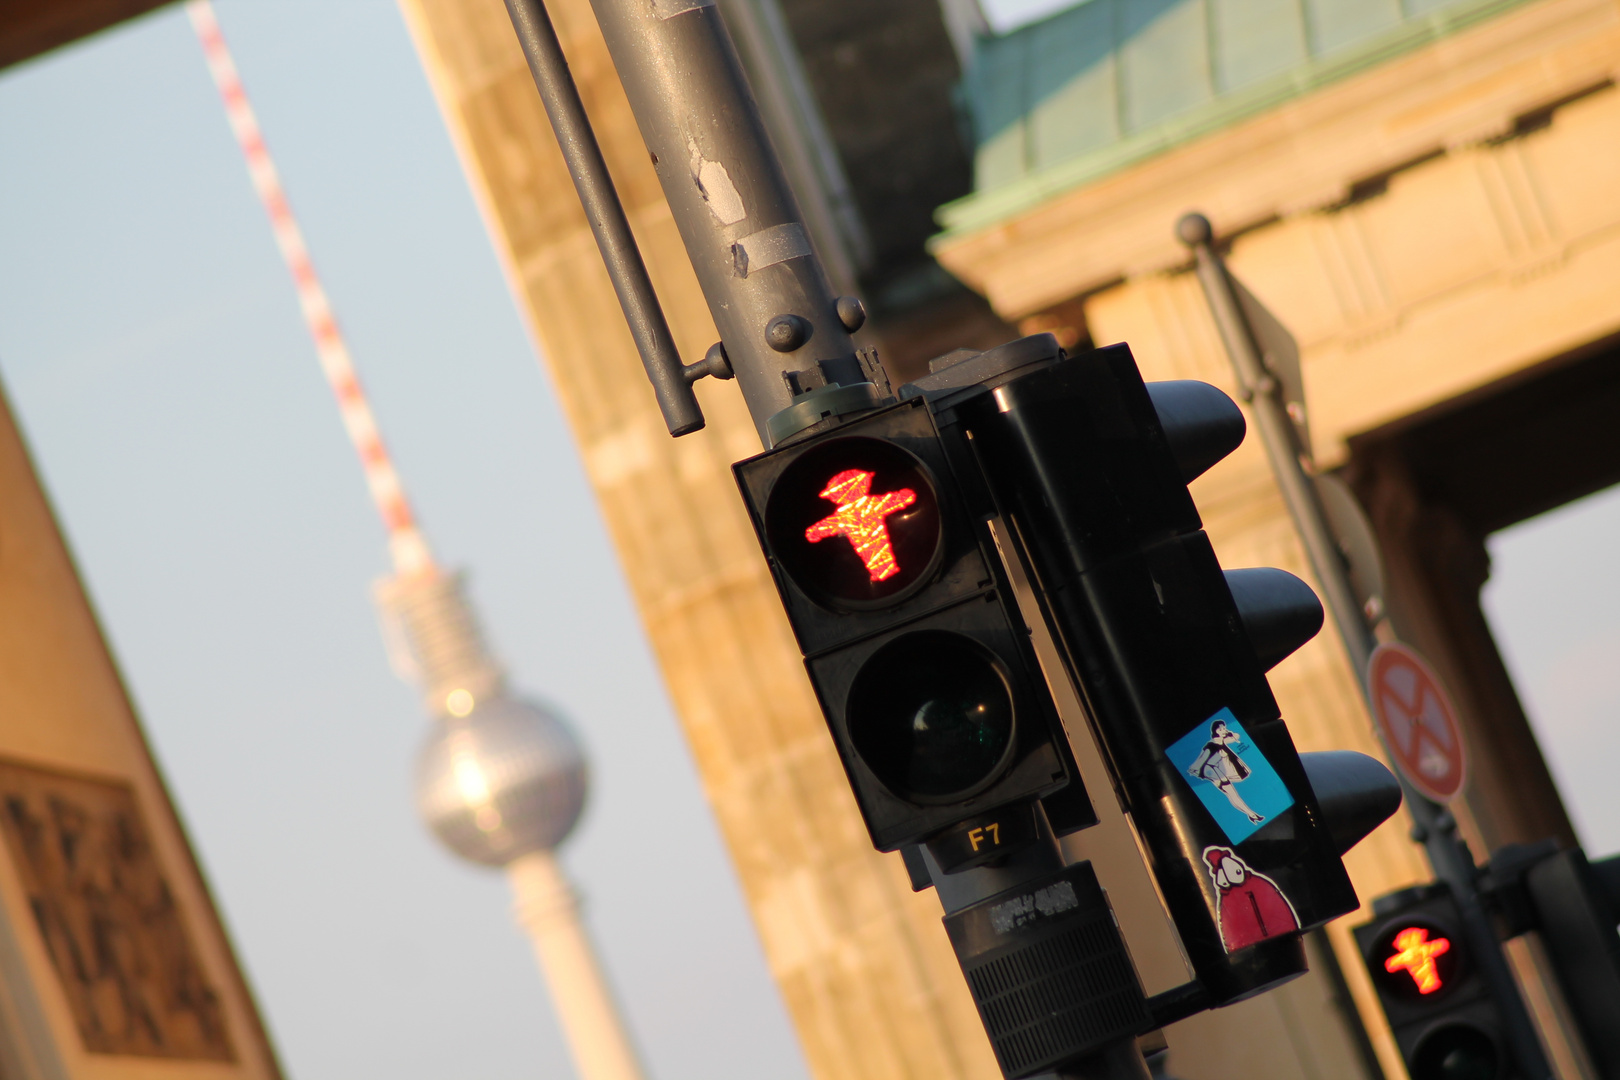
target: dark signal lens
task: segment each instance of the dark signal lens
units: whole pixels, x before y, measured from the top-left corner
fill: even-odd
[[[826,607],[860,609],[894,600],[931,576],[939,558],[942,533],[937,491],[926,467],[913,455],[893,443],[861,436],[827,442],[809,451],[787,468],[773,486],[765,511],[766,536],[773,554],[788,576],[813,600]]]
[[[942,631],[921,631],[901,636],[873,653],[858,673],[850,689],[847,713],[850,737],[857,752],[883,784],[902,797],[924,801],[963,797],[997,777],[1013,743],[1014,706],[1005,675],[991,655],[967,637]]]
[[[1435,1030],[1422,1039],[1413,1056],[1410,1072],[1413,1080],[1497,1080],[1501,1071],[1501,1059],[1494,1041],[1487,1033],[1470,1024],[1450,1024]]]

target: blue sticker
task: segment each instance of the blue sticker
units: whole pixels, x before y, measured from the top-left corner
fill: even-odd
[[[1166,754],[1233,844],[1239,844],[1294,804],[1294,797],[1260,750],[1253,745],[1244,729],[1229,708],[1223,708],[1169,747]]]

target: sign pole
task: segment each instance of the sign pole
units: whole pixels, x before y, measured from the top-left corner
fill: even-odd
[[[1188,213],[1177,224],[1177,235],[1195,253],[1196,273],[1237,378],[1238,388],[1259,428],[1272,470],[1370,709],[1378,710],[1369,682],[1369,671],[1377,642],[1357,601],[1346,565],[1313,484],[1302,465],[1310,450],[1301,444],[1283,398],[1278,374],[1268,370],[1214,239],[1211,223],[1202,214]],[[1504,1035],[1524,1080],[1550,1080],[1552,1073],[1477,886],[1478,870],[1450,812],[1418,791],[1403,768],[1397,768],[1407,806],[1414,820],[1413,838],[1424,846],[1435,875],[1452,889],[1465,928],[1506,1028]],[[1404,761],[1379,731],[1392,763]]]

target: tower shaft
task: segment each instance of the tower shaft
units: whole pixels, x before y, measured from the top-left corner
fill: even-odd
[[[634,1053],[619,1008],[601,972],[595,950],[580,916],[578,898],[551,851],[539,851],[516,858],[505,868],[514,893],[514,915],[530,938],[582,1080],[644,1080],[645,1074]]]

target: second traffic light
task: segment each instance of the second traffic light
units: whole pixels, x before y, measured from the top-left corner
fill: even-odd
[[[1012,547],[1036,584],[1036,599],[1084,702],[1197,980],[1154,1004],[1160,1023],[1259,992],[1305,970],[1302,934],[1358,906],[1339,855],[1398,806],[1400,790],[1383,766],[1359,755],[1339,753],[1330,761],[1338,820],[1329,821],[1313,787],[1311,762],[1298,754],[1264,673],[1316,633],[1324,615],[1307,585],[1279,569],[1224,571],[1203,528],[1187,483],[1239,446],[1246,427],[1240,409],[1215,387],[1195,382],[1144,383],[1128,348],[1122,345],[1067,356],[1050,343],[1048,357],[1008,366],[989,354],[964,357],[902,388],[902,395],[927,399],[940,429],[971,449]]]
[[[1095,821],[1001,566],[970,496],[974,486],[960,484],[929,410],[921,400],[892,407],[741,463],[735,471],[874,846],[886,851],[927,841],[939,866],[952,871],[988,861],[1035,838],[1035,803],[1042,798],[1059,833]]]
[[[1499,1035],[1503,1025],[1472,957],[1455,902],[1443,884],[1431,884],[1390,894],[1373,901],[1374,921],[1353,931],[1412,1080],[1501,1080],[1508,1075],[1508,1055]]]

